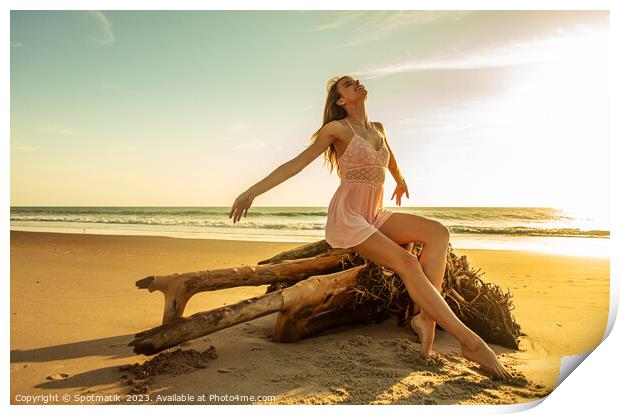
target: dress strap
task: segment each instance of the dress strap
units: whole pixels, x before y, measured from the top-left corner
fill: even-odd
[[[356,133],[355,130],[354,130],[347,119],[345,117],[345,120],[353,132],[355,136]]]

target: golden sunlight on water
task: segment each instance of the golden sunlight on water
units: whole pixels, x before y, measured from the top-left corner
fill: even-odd
[[[608,258],[610,254],[609,248],[610,238],[562,237],[529,237],[509,236],[487,235],[467,235],[451,234],[451,244],[456,249],[481,249],[504,250],[515,250],[528,251],[561,255],[588,257]]]
[[[597,205],[586,205],[579,207],[561,208],[560,214],[562,215],[571,217],[572,227],[577,227],[584,230],[609,230],[610,223],[609,222],[609,206],[605,204],[599,204]]]

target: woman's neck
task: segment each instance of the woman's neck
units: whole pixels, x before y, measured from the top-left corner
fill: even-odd
[[[349,121],[367,130],[372,127],[365,109],[363,103],[359,106],[353,107],[347,109],[348,113],[348,117]]]

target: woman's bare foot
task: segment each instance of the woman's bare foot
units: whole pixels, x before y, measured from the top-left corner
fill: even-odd
[[[431,355],[432,351],[432,347],[434,339],[435,333],[435,322],[428,319],[419,314],[412,319],[410,324],[415,333],[418,335],[421,345],[420,349],[420,353],[422,357],[427,358]]]
[[[464,357],[480,364],[484,368],[489,371],[491,375],[501,380],[505,380],[510,379],[510,375],[506,370],[495,354],[490,348],[482,339],[478,338],[473,346],[467,347],[462,343],[462,353]]]

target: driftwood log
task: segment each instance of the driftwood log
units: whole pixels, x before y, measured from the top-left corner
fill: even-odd
[[[136,282],[136,286],[151,291],[161,291],[165,298],[165,308],[162,324],[168,323],[182,315],[188,300],[194,295],[200,292],[216,290],[240,286],[257,286],[282,282],[295,283],[313,275],[325,273],[342,268],[341,263],[349,254],[336,252],[329,255],[324,254],[308,258],[299,258],[277,263],[268,263],[254,267],[249,266],[212,270],[208,270],[164,276],[150,276]]]
[[[150,276],[136,282],[136,287],[164,293],[165,303],[162,325],[136,334],[130,345],[136,353],[150,355],[193,339],[272,313],[278,313],[272,336],[272,341],[285,342],[297,341],[335,327],[359,323],[381,322],[392,316],[397,317],[399,326],[407,324],[418,311],[398,274],[364,259],[349,249],[333,249],[323,240],[284,252],[251,266],[160,276]],[[516,349],[521,332],[511,313],[512,305],[510,293],[504,294],[499,287],[482,281],[479,270],[471,270],[465,256],[458,258],[449,246],[447,264],[442,291],[444,298],[462,321],[485,340]],[[238,286],[257,286],[269,284],[266,294],[231,305],[182,317],[187,302],[195,293]],[[419,257],[424,245],[411,243],[401,246]]]

